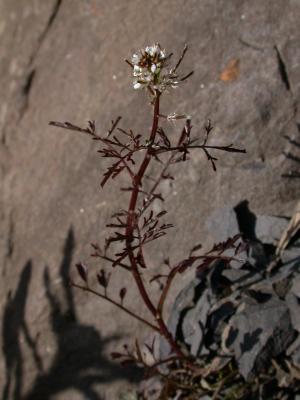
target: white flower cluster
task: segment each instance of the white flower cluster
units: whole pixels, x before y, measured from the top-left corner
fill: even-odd
[[[140,51],[140,54],[133,54],[131,61],[133,68],[133,85],[134,89],[147,88],[151,90],[159,90],[160,92],[164,91],[168,87],[177,87],[178,84],[177,75],[169,71],[164,73],[162,68],[166,67],[168,58],[164,49],[163,51],[158,43],[152,46],[148,46]]]

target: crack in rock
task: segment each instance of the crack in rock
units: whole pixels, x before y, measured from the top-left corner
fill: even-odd
[[[45,39],[53,23],[57,16],[63,0],[56,0],[56,1],[46,25],[43,31],[39,37],[35,48],[29,59],[28,67],[30,67],[34,62],[36,58],[41,46]],[[22,94],[23,98],[23,103],[20,110],[19,117],[19,122],[21,121],[29,106],[29,96],[36,73],[36,68],[30,68],[30,70],[26,77],[25,82],[21,89]]]
[[[13,254],[14,248],[14,236],[15,226],[12,214],[12,212],[10,213],[9,222],[9,231],[8,233],[7,244],[6,259],[11,259]]]
[[[45,28],[38,39],[37,45],[30,58],[29,65],[31,65],[34,61],[42,44],[46,37],[53,23],[57,16],[63,0],[56,0],[56,1],[53,8]]]
[[[19,116],[19,121],[21,121],[29,106],[29,95],[32,87],[33,81],[35,77],[36,71],[36,69],[32,69],[29,73],[26,78],[25,84],[23,86],[21,90],[22,90],[23,101],[20,109]]]
[[[279,72],[281,79],[285,86],[288,91],[292,90],[291,89],[290,83],[288,75],[286,66],[281,55],[279,50],[277,46],[275,44],[274,48],[276,52],[278,65]]]

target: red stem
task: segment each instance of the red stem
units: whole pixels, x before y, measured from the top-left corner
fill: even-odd
[[[180,357],[185,357],[170,333],[159,312],[152,302],[148,294],[140,274],[132,245],[134,238],[134,230],[137,224],[137,217],[135,211],[137,203],[139,191],[144,175],[151,159],[152,147],[157,132],[159,117],[159,108],[160,92],[156,90],[154,104],[153,122],[149,140],[150,145],[147,149],[146,153],[138,171],[133,180],[133,189],[131,193],[130,203],[129,204],[126,231],[126,247],[128,252],[128,256],[131,264],[131,270],[139,291],[147,307],[156,320],[159,327],[160,332],[166,339],[169,343],[173,351]]]
[[[159,93],[157,93],[155,98],[154,109],[153,123],[151,132],[150,137],[150,145],[147,149],[145,156],[138,171],[133,180],[133,189],[131,195],[128,211],[127,223],[126,230],[126,246],[128,250],[128,254],[132,268],[132,272],[137,285],[140,292],[148,308],[153,315],[156,316],[157,311],[149,297],[139,272],[138,269],[134,253],[131,244],[133,240],[133,234],[135,227],[136,223],[136,219],[135,210],[137,202],[139,190],[139,186],[141,185],[142,179],[151,159],[151,144],[154,140],[158,126],[159,102]]]
[[[93,294],[101,298],[106,300],[121,309],[134,318],[141,322],[145,324],[149,327],[158,332],[159,332],[159,330],[155,325],[136,314],[132,311],[122,305],[106,295],[107,294],[104,295],[86,286],[81,285],[73,283],[72,284],[73,287],[78,288],[82,290]]]

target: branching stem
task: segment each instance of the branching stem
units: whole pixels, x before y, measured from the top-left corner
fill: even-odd
[[[156,320],[159,328],[160,333],[169,343],[173,351],[180,357],[184,357],[184,355],[170,333],[159,312],[152,302],[146,289],[140,273],[132,244],[134,236],[134,232],[137,222],[136,211],[135,213],[139,191],[139,187],[141,186],[144,175],[151,160],[152,152],[153,152],[152,145],[155,139],[158,127],[159,115],[159,110],[160,92],[156,90],[154,101],[153,123],[149,139],[150,144],[138,171],[133,180],[133,187],[129,204],[126,231],[126,246],[131,266],[131,270],[139,291],[147,307]]]
[[[74,287],[93,294],[101,298],[106,300],[112,304],[116,306],[134,318],[138,320],[157,332],[160,332],[159,328],[150,322],[141,317],[122,305],[106,295],[100,293],[94,290],[87,286],[80,285],[75,283],[72,283],[73,288]]]
[[[224,146],[220,146],[208,145],[204,144],[202,145],[184,145],[166,148],[162,148],[156,151],[157,154],[173,151],[181,151],[191,149],[209,149],[225,151],[232,152],[242,153],[246,153],[246,149],[240,149],[232,147],[232,145]]]

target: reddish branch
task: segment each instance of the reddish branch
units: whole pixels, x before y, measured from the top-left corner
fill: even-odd
[[[158,329],[155,325],[136,314],[132,311],[125,307],[120,303],[119,303],[106,295],[100,293],[96,291],[85,285],[80,285],[72,282],[72,286],[73,286],[82,290],[93,294],[100,298],[104,299],[122,310],[134,318],[145,324],[152,329],[157,332],[160,332],[159,327]]]
[[[154,103],[153,121],[149,141],[149,145],[139,169],[133,180],[133,189],[131,195],[128,211],[126,234],[126,247],[128,252],[128,256],[131,264],[131,271],[136,282],[139,291],[147,307],[156,320],[158,324],[160,332],[166,339],[169,343],[172,349],[178,356],[183,357],[184,356],[176,342],[170,333],[162,318],[161,314],[152,302],[147,292],[139,270],[137,260],[134,253],[134,249],[132,248],[133,234],[138,222],[135,210],[137,203],[139,191],[139,187],[141,186],[144,175],[151,160],[153,150],[152,145],[155,139],[158,127],[159,115],[159,107],[160,93],[156,91]]]

